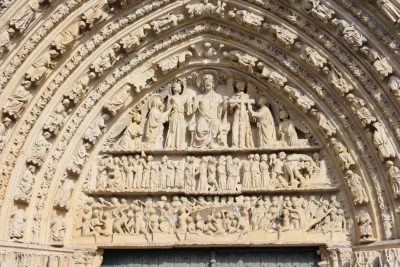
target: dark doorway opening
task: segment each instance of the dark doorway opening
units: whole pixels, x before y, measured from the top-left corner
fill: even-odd
[[[285,248],[218,248],[196,249],[162,249],[140,250],[105,250],[104,254],[103,267],[182,267],[315,267],[317,262],[316,248]]]

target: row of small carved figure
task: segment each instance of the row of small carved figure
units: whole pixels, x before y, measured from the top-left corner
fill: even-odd
[[[144,202],[138,199],[132,200],[130,204],[124,199],[113,198],[109,201],[102,198],[96,200],[89,198],[81,211],[82,218],[76,228],[83,236],[94,235],[110,236],[114,234],[144,234],[148,241],[151,233],[166,233],[175,234],[180,242],[185,234],[225,235],[238,234],[239,238],[251,231],[259,230],[272,231],[285,231],[296,229],[326,233],[331,232],[346,232],[346,219],[340,204],[334,195],[328,201],[322,197],[318,201],[315,196],[311,196],[306,199],[301,196],[273,196],[271,200],[270,196],[248,196],[208,197],[200,196],[189,200],[185,197],[173,196],[170,200],[167,196],[162,196],[156,200],[148,197]]]
[[[222,156],[218,158],[211,156],[204,156],[200,158],[189,156],[180,160],[173,160],[164,155],[160,161],[154,159],[150,154],[147,158],[138,154],[134,155],[115,157],[107,156],[99,161],[97,185],[97,190],[107,190],[111,191],[137,189],[170,190],[183,190],[193,192],[236,192],[251,189],[267,189],[291,187],[302,187],[307,186],[311,176],[319,172],[319,157],[318,153],[313,157],[303,154],[293,154],[287,155],[284,151],[277,154],[261,154],[250,154],[247,159],[241,160],[237,157],[227,156]]]

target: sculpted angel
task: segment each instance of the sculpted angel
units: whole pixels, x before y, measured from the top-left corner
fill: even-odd
[[[155,95],[149,102],[149,107],[150,109],[147,118],[145,129],[145,141],[151,149],[163,149],[163,138],[164,124],[168,119],[169,110],[163,111],[164,107],[163,100],[160,95]]]

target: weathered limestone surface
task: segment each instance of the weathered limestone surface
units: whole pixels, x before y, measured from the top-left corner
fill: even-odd
[[[318,246],[319,266],[400,266],[400,39],[399,35],[400,5],[398,1],[295,0],[277,1],[162,0],[150,1],[114,0],[11,0],[0,2],[0,222],[0,266],[100,266],[104,248],[144,248],[218,246]]]

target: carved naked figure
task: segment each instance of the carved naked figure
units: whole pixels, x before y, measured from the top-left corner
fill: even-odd
[[[143,128],[141,124],[142,120],[142,117],[140,113],[136,112],[135,111],[132,115],[132,119],[128,126],[127,126],[123,132],[121,137],[115,146],[117,147],[115,148],[127,149],[125,150],[133,149],[137,150],[141,148],[142,142]]]
[[[225,1],[221,1],[219,0],[216,5],[212,3],[211,4],[209,0],[202,0],[202,3],[189,4],[185,6],[190,17],[193,18],[197,16],[206,15],[217,15],[222,17],[224,16],[225,8],[226,4]]]
[[[106,104],[105,104],[103,108],[107,111],[113,116],[114,116],[120,111],[124,108],[130,96],[131,87],[128,85],[124,85],[121,89],[111,100],[111,101]]]
[[[10,51],[11,43],[12,45],[11,39],[14,35],[15,34],[15,30],[13,28],[10,28],[6,29],[1,32],[0,33],[0,56],[9,51]]]
[[[59,189],[57,193],[56,202],[56,206],[59,206],[57,207],[62,208],[69,209],[70,205],[70,197],[71,199],[74,184],[73,180],[69,179],[70,178],[65,177],[61,185],[60,183]]]
[[[24,173],[18,186],[18,192],[15,197],[15,200],[19,200],[28,203],[31,196],[33,186],[35,179],[35,166],[29,165],[27,169]]]
[[[387,135],[382,124],[379,122],[375,122],[374,124],[373,122],[373,127],[375,130],[373,133],[373,140],[375,145],[379,152],[381,159],[394,158],[396,157],[396,151],[394,146],[391,142],[390,138]]]
[[[360,239],[361,241],[366,240],[373,240],[374,238],[374,236],[372,226],[373,221],[372,220],[367,210],[363,209],[362,209],[357,217],[357,222],[359,227],[360,235]]]
[[[35,143],[33,148],[30,152],[28,157],[27,157],[26,161],[28,165],[32,165],[40,167],[41,166],[48,151],[50,147],[50,142],[46,140],[48,138],[52,136],[47,132],[45,132],[40,135]]]
[[[158,62],[157,65],[163,73],[166,73],[170,71],[178,68],[181,64],[185,63],[188,58],[193,56],[192,52],[190,51],[183,51],[168,57]]]
[[[83,138],[84,140],[91,144],[96,144],[99,137],[103,134],[103,130],[106,126],[106,121],[111,117],[107,114],[103,114],[89,126],[85,132]]]
[[[280,119],[282,120],[280,124],[279,123],[279,128],[278,132],[279,140],[283,142],[285,145],[290,146],[295,146],[299,144],[299,141],[295,126],[294,121],[289,118],[289,114],[285,110],[281,110],[283,111],[280,111]]]
[[[53,220],[50,225],[51,229],[51,240],[54,242],[59,243],[63,242],[66,228],[64,221],[64,218],[60,216],[56,216]]]
[[[186,98],[182,96],[182,92],[184,88],[183,81],[178,80],[173,83],[172,88],[172,95],[168,99],[167,109],[171,111],[170,112],[168,120],[169,124],[168,131],[165,144],[165,148],[170,149],[185,149],[187,146],[185,138],[186,134],[185,110]]]
[[[55,67],[56,63],[51,60],[58,56],[58,53],[54,53],[53,51],[50,51],[46,53],[36,61],[30,66],[25,74],[25,79],[29,81],[33,84],[36,85],[43,81],[44,77],[45,78],[49,71]]]
[[[259,147],[267,147],[275,143],[277,139],[276,134],[276,129],[274,119],[270,110],[268,106],[268,101],[266,97],[261,96],[257,99],[257,103],[260,107],[258,111],[253,111],[252,109],[248,109],[253,120],[257,121],[257,126],[258,130],[257,134],[258,144]]]
[[[30,0],[23,10],[17,13],[11,18],[9,23],[10,27],[14,29],[20,33],[20,34],[24,33],[31,23],[33,22],[40,7],[40,0]]]
[[[240,80],[235,82],[235,88],[236,92],[234,96],[229,99],[230,108],[233,110],[232,137],[232,148],[251,148],[254,146],[252,138],[251,126],[250,125],[249,110],[251,110],[251,104],[254,103],[254,99],[250,99],[248,94],[246,92],[247,90],[245,81]]]
[[[391,182],[393,192],[396,198],[400,197],[400,169],[396,166],[394,165],[393,161],[390,161],[390,160],[386,162],[386,164],[388,168],[388,177],[390,184]]]
[[[75,21],[56,36],[51,44],[51,48],[61,55],[65,53],[66,49],[74,44],[75,41],[82,37],[81,30],[80,25],[81,27],[81,23],[80,20],[76,20],[78,21]]]
[[[11,241],[12,240],[21,240],[24,236],[24,224],[26,220],[25,211],[22,209],[18,209],[13,213],[12,214],[10,220],[10,228],[9,232]]]
[[[362,204],[370,202],[369,201],[369,199],[363,186],[361,176],[357,174],[350,170],[347,170],[346,173],[347,174],[345,177],[347,180],[347,182],[353,197],[354,205]]]
[[[316,18],[320,20],[325,23],[327,23],[335,14],[335,12],[331,9],[326,6],[327,5],[322,4],[320,0],[303,0],[302,2],[302,6],[306,13],[310,13]]]
[[[144,135],[146,144],[149,149],[163,149],[163,138],[164,124],[168,119],[168,115],[170,112],[170,110],[163,112],[164,106],[162,97],[159,95],[154,95],[150,100],[148,104],[150,109],[148,113],[145,128],[145,133]]]
[[[178,25],[178,23],[184,20],[184,15],[182,14],[176,14],[168,13],[167,15],[163,16],[156,20],[151,22],[150,24],[153,28],[153,29],[156,33],[157,34],[161,32],[162,31],[167,30]]]
[[[217,163],[216,159],[213,157],[209,157],[208,160],[207,173],[207,177],[208,189],[211,191],[218,191],[219,189],[217,178],[216,163]]]
[[[399,24],[400,22],[400,9],[394,4],[389,0],[376,0],[377,4],[388,19],[394,24]]]
[[[263,17],[255,14],[246,10],[239,10],[235,8],[234,9],[228,12],[228,16],[235,19],[239,24],[243,24],[251,27],[257,30],[259,30],[261,26],[264,19]]]
[[[280,187],[280,188],[284,187],[284,188],[288,186],[288,182],[286,180],[284,176],[284,162],[286,158],[286,156],[285,152],[279,152],[278,157],[275,153],[270,155],[270,160],[269,164],[271,168],[271,178],[269,186],[269,188],[273,188]]]
[[[142,40],[146,37],[151,27],[149,24],[145,24],[138,29],[130,33],[119,41],[119,43],[126,52],[129,53],[131,52],[140,45]]]
[[[28,103],[33,96],[27,89],[29,89],[31,85],[32,84],[28,81],[23,81],[20,86],[17,87],[15,91],[7,100],[3,107],[3,112],[4,116],[8,117],[13,120],[15,120],[19,118]]]
[[[341,19],[338,19],[334,18],[331,22],[336,28],[337,26],[337,31],[341,33],[346,42],[350,45],[355,49],[361,48],[366,41],[367,43],[367,39],[351,24],[345,20]]]
[[[340,142],[335,138],[331,138],[331,142],[333,149],[339,160],[341,164],[342,168],[346,170],[351,168],[351,167],[355,165],[355,162],[353,158],[346,147]]]
[[[222,115],[226,109],[226,103],[221,95],[215,92],[215,77],[210,73],[206,73],[201,78],[202,94],[195,97],[193,103],[193,107],[192,112],[195,114],[194,123],[189,129],[192,133],[192,146],[196,148],[219,148],[221,143],[219,139],[220,135],[222,120]]]
[[[296,43],[296,47],[300,47],[300,57],[312,66],[318,71],[322,69],[326,66],[327,62],[327,59],[319,54],[315,49],[310,46],[306,44],[304,44]],[[314,0],[305,0],[308,1],[316,1]]]

